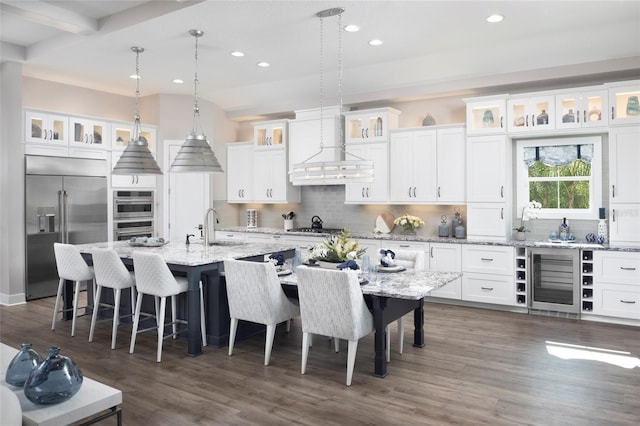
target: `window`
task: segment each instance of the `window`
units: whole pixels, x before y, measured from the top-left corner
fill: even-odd
[[[542,206],[538,218],[559,219],[563,217],[578,219],[597,219],[598,208],[602,206],[601,136],[588,136],[586,137],[560,138],[537,140],[521,140],[517,142],[517,206],[522,206],[533,200],[540,202]]]

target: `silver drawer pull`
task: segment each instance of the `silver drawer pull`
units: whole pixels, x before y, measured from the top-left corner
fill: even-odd
[[[637,269],[634,267],[620,267],[621,270],[630,271],[634,271]]]
[[[409,248],[410,246],[411,245],[404,244],[400,244],[399,247],[405,248]]]
[[[635,304],[636,302],[637,301],[632,301],[620,300],[621,303],[631,304]]]
[[[490,262],[491,262],[495,259],[491,258],[481,258],[481,261]]]
[[[493,291],[493,288],[485,287],[481,287],[482,290],[489,291]]]

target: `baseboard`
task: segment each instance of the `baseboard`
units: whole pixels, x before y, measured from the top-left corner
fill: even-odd
[[[25,293],[11,294],[0,293],[0,305],[6,306],[10,306],[24,304],[26,303],[26,297]]]

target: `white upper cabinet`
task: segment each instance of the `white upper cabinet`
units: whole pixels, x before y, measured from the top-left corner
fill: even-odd
[[[282,147],[281,149],[259,150],[254,150],[253,156],[254,166],[254,201],[262,203],[281,203],[300,202],[300,190],[289,183],[287,168],[286,150]]]
[[[555,129],[555,98],[552,94],[546,96],[542,96],[510,98],[507,102],[507,113],[508,121],[507,130],[514,133],[551,130]]]
[[[68,145],[69,141],[69,116],[51,113],[31,110],[25,110],[25,142],[45,143],[59,145]]]
[[[482,134],[505,133],[507,129],[506,116],[506,103],[507,95],[492,96],[477,98],[462,99],[466,104],[466,112],[467,134],[472,135]]]
[[[435,201],[437,194],[437,132],[435,128],[428,130],[417,130],[392,132],[390,137],[389,154],[390,189],[390,202],[407,204],[420,203]]]
[[[272,147],[286,147],[287,143],[287,120],[275,120],[271,121],[259,122],[252,123],[254,131],[253,142],[255,147],[259,149],[264,149]]]
[[[344,113],[345,121],[345,139],[346,143],[388,141],[389,129],[394,129],[398,127],[398,117],[401,111],[391,108],[379,108],[375,109],[347,112]]]
[[[114,151],[123,151],[127,146],[132,137],[134,123],[115,122],[111,124],[111,149]],[[154,126],[146,125],[141,125],[140,134],[147,142],[149,150],[154,154],[156,151],[156,129]]]
[[[506,171],[508,163],[507,152],[507,139],[505,136],[498,135],[494,136],[484,136],[468,138],[467,147],[467,156],[469,160],[467,170],[467,198],[469,202],[501,202],[505,201],[507,195],[506,180]]]
[[[627,82],[608,84],[609,90],[609,123],[614,125],[621,124],[625,124],[640,123],[640,80]]]
[[[611,203],[640,203],[640,126],[623,126],[625,127],[613,128],[609,134],[609,177],[610,181],[609,194]]]
[[[108,149],[110,136],[109,131],[109,124],[105,121],[91,119],[71,116],[70,119],[70,126],[71,132],[70,146],[77,146],[90,147],[100,149]]]
[[[227,166],[225,170],[227,174],[227,201],[230,203],[248,203],[253,201],[253,145],[252,141],[245,143],[231,143],[227,144]]]
[[[466,134],[464,125],[448,126],[438,127],[437,132],[437,177],[436,200],[438,203],[461,204],[466,202]]]
[[[352,204],[384,203],[388,202],[389,175],[388,156],[388,150],[389,144],[385,142],[378,143],[352,144],[347,146],[348,152],[364,159],[374,162],[374,181],[371,183],[355,183],[346,185],[345,194],[345,203]]]
[[[578,90],[566,93],[555,95],[556,104],[555,125],[557,129],[569,129],[608,126],[608,94],[606,90],[596,90],[586,91]]]
[[[137,188],[152,189],[156,187],[157,181],[157,175],[111,175],[111,186],[114,188]],[[122,154],[122,151],[113,151],[111,154],[111,165],[112,169],[117,163]]]

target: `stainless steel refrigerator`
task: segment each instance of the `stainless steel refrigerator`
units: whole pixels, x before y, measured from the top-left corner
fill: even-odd
[[[107,241],[107,203],[108,197],[106,176],[108,171],[106,160],[83,159],[60,157],[32,156],[26,155],[25,160],[25,207],[26,257],[26,300],[52,296],[56,294],[59,279],[57,273],[53,246],[54,242],[77,244]]]

